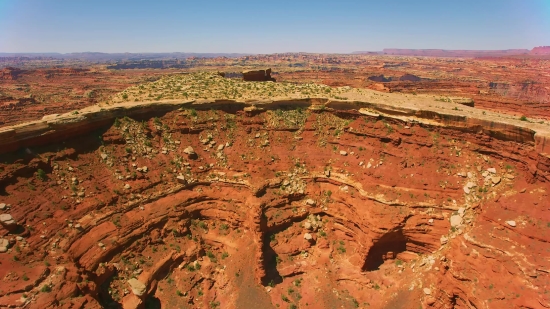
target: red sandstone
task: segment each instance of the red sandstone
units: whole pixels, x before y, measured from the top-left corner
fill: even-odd
[[[550,308],[548,244],[550,240],[550,161],[545,138],[537,140],[534,132],[505,124],[478,125],[488,123],[472,119],[466,125],[428,113],[401,116],[394,110],[365,113],[336,101],[323,108],[304,103],[284,109],[266,104],[266,109],[214,108],[146,110],[134,115],[76,126],[68,133],[55,126],[22,143],[2,144],[20,149],[0,152],[0,201],[18,224],[18,230],[0,229],[0,235],[9,242],[8,252],[0,253],[0,306],[36,308],[139,308],[271,308],[295,306],[307,308]],[[419,70],[385,68],[376,58],[371,61],[382,65],[366,74],[341,70],[331,73],[310,71],[277,73],[280,81],[324,81],[329,84],[362,86],[387,91],[434,93],[437,97],[453,93],[472,94],[477,107],[548,117],[548,94],[539,77],[526,87],[517,83],[534,67],[548,64],[528,60],[524,71],[516,60],[473,61],[447,79],[428,83],[429,74],[421,74],[422,66],[437,65],[451,72],[453,63],[415,59],[411,61]],[[38,79],[38,83],[53,94],[74,78],[76,85],[88,83],[90,71],[62,70],[39,77],[9,71],[9,82]],[[478,64],[492,66],[499,61],[515,67],[522,77],[509,77],[509,83],[455,82]],[[140,74],[114,73],[124,81],[109,84],[108,94],[138,81]],[[71,110],[50,100],[47,104],[26,100],[13,111],[30,111],[29,105],[57,106],[56,112]],[[41,117],[7,113],[11,118],[5,124]],[[135,277],[145,288],[138,294],[127,281]],[[29,136],[36,127],[16,133],[21,137]],[[382,74],[395,80],[368,80]],[[524,98],[541,100],[528,106]],[[191,145],[197,157],[184,150]]]

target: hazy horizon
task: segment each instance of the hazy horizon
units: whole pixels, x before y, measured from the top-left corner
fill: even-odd
[[[320,52],[290,51],[284,52],[262,53],[251,53],[244,52],[240,53],[218,52],[182,51],[177,51],[157,52],[153,51],[149,52],[135,52],[131,51],[123,52],[114,52],[92,51],[68,52],[5,52],[0,50],[0,54],[26,54],[30,55],[34,54],[41,55],[45,55],[49,54],[56,55],[85,54],[205,54],[236,55],[260,55],[281,54],[290,53],[297,54],[301,53],[306,54],[352,54],[358,52],[381,52],[388,49],[407,50],[442,50],[451,51],[451,49],[435,48],[418,48],[413,49],[394,47],[390,47],[379,50],[367,50],[344,52]],[[544,47],[542,46],[534,46],[531,48],[518,48],[496,49],[453,49],[457,51],[496,51],[519,50],[531,50],[536,47]]]
[[[477,1],[467,0],[456,2],[426,0],[422,1],[394,0],[372,3],[343,0],[336,3],[328,1],[302,2],[283,0],[276,3],[260,3],[249,0],[229,2],[214,0],[205,5],[194,1],[158,1],[153,4],[142,1],[100,1],[88,2],[62,0],[52,1],[30,0],[26,1],[0,0],[0,53],[81,53],[90,52],[113,53],[229,53],[250,54],[297,53],[336,53],[345,54],[357,51],[380,51],[385,48],[414,49],[483,50],[531,49],[538,46],[550,45],[550,1],[494,0]]]

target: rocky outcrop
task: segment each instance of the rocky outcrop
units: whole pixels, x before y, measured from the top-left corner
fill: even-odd
[[[261,82],[266,81],[271,81],[275,82],[276,80],[275,79],[271,77],[271,69],[269,68],[270,69],[254,70],[242,71],[243,79],[245,81],[257,81]]]
[[[6,67],[0,70],[0,80],[15,80],[17,79],[19,75],[23,73],[23,70],[16,68],[10,67]]]
[[[139,297],[143,296],[146,292],[147,289],[145,284],[138,280],[134,278],[131,278],[128,282],[133,294]]]
[[[368,79],[369,80],[377,82],[389,82],[393,79],[389,78],[387,78],[383,75],[379,75],[375,76],[369,76]]]
[[[550,90],[544,83],[540,83],[534,80],[523,80],[525,81],[513,83],[497,81],[491,82],[489,84],[490,93],[513,98],[520,100],[524,100],[535,101],[546,103],[550,102]]]
[[[405,74],[399,78],[399,81],[403,81],[418,82],[422,80],[421,78],[415,75],[409,74]]]
[[[550,46],[538,46],[540,47],[535,47],[531,50],[529,54],[532,55],[550,55]]]
[[[15,231],[18,227],[17,223],[10,214],[0,214],[0,225],[1,225],[7,230],[11,232]]]
[[[118,118],[129,116],[138,118],[153,114],[160,114],[180,108],[235,110],[250,106],[263,110],[276,109],[282,106],[296,106],[317,108],[322,105],[339,110],[358,109],[362,108],[375,111],[388,117],[411,117],[417,121],[429,123],[437,122],[445,126],[451,126],[474,132],[481,129],[489,135],[504,140],[510,140],[534,143],[540,153],[550,152],[550,143],[547,142],[550,132],[547,126],[508,117],[504,118],[493,112],[472,109],[466,117],[452,110],[445,111],[431,105],[418,103],[397,105],[389,101],[382,103],[374,103],[357,101],[328,99],[322,98],[312,99],[292,99],[272,101],[253,101],[241,102],[233,100],[194,100],[185,102],[177,101],[172,101],[144,103],[133,103],[110,105],[103,107],[95,106],[84,109],[76,113],[46,116],[42,120],[9,127],[0,128],[0,141],[3,146],[0,153],[12,151],[22,147],[30,147],[77,136],[108,125]],[[460,105],[473,105],[472,99],[455,98],[451,99]]]

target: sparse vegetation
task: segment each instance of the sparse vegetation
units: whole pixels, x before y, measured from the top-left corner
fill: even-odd
[[[45,171],[41,169],[38,169],[37,172],[37,178],[43,181],[46,181],[47,177]]]
[[[44,293],[48,293],[51,292],[51,288],[48,284],[44,284],[41,288],[40,291]]]

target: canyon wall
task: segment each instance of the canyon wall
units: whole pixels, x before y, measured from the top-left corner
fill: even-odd
[[[236,106],[229,100],[128,106],[62,117],[78,135],[42,146],[30,146],[30,152],[3,154],[0,167],[1,201],[19,227],[16,238],[2,230],[10,252],[0,253],[4,286],[0,294],[0,305],[35,308],[98,308],[112,306],[139,308],[162,304],[162,308],[192,308],[217,307],[230,308],[290,306],[400,308],[501,308],[507,306],[541,308],[547,306],[548,261],[544,259],[550,219],[547,207],[550,159],[536,150],[537,134],[528,128],[418,110],[408,107],[376,106],[355,102],[303,99]],[[97,116],[94,126],[108,122],[94,132],[80,124],[92,114]]]

